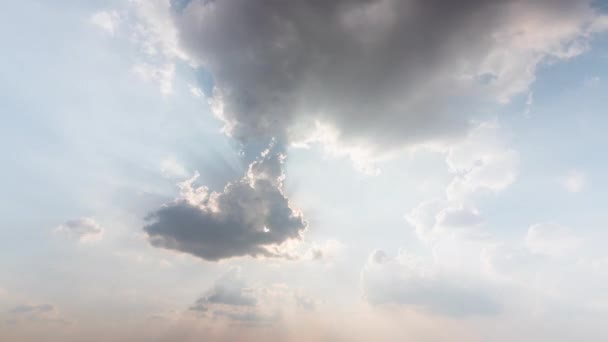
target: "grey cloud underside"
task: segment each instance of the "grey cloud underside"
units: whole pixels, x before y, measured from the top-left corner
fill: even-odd
[[[186,195],[174,202],[169,203],[149,215],[150,223],[144,228],[154,246],[185,252],[211,261],[240,256],[280,256],[275,247],[290,239],[298,239],[307,226],[302,214],[291,208],[288,200],[282,192],[283,162],[282,154],[269,153],[252,163],[245,177],[227,185],[222,193],[206,193],[206,188],[191,188],[191,184],[186,184]]]
[[[319,120],[338,129],[345,142],[366,142],[387,147],[460,135],[468,126],[470,114],[459,99],[471,90],[472,84],[462,80],[464,75],[476,77],[484,84],[518,82],[480,68],[486,57],[502,43],[495,36],[517,25],[519,17],[541,12],[543,16],[566,17],[587,11],[590,7],[590,1],[505,1],[373,0],[259,0],[225,0],[219,1],[195,0],[175,16],[181,42],[192,58],[213,75],[218,97],[223,105],[222,117],[230,134],[245,141],[260,138],[276,137],[282,140],[297,139],[310,130],[312,120]],[[451,107],[458,103],[460,109],[457,113]]]
[[[277,318],[273,315],[267,315],[261,312],[258,297],[254,290],[247,287],[244,280],[240,274],[239,269],[233,268],[216,280],[213,286],[190,307],[189,310],[203,315],[207,315],[214,318],[223,318],[234,322],[238,322],[248,324],[263,324],[272,322]]]
[[[196,311],[207,311],[210,306],[218,304],[222,305],[248,307],[252,307],[257,305],[257,301],[256,297],[249,293],[247,291],[244,281],[237,270],[233,269],[216,281],[212,288],[207,291],[205,295],[198,299],[190,309]]]

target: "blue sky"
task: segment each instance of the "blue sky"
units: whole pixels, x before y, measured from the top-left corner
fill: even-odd
[[[342,7],[303,1],[297,9],[265,1],[253,7],[242,0],[169,2],[165,1],[48,1],[27,0],[0,5],[0,66],[0,158],[3,171],[0,224],[0,339],[19,341],[141,340],[295,341],[316,340],[510,341],[515,340],[604,341],[608,300],[602,286],[608,279],[608,257],[602,247],[608,218],[603,207],[608,167],[604,159],[608,67],[608,21],[599,2],[507,1],[496,8],[469,1],[457,6],[386,0]]]

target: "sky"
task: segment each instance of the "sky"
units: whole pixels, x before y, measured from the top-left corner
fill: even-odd
[[[608,256],[603,243],[608,237],[608,215],[603,205],[608,188],[606,93],[608,89],[608,2],[584,0],[470,0],[451,2],[435,0],[90,0],[22,0],[0,4],[0,188],[0,340],[5,341],[424,341],[606,341]]]

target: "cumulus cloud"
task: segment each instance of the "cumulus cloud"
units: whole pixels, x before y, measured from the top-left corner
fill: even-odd
[[[76,219],[67,221],[55,228],[54,232],[59,234],[63,234],[70,237],[78,240],[82,242],[92,241],[101,239],[104,231],[100,224],[96,222],[93,218],[84,217]]]
[[[317,123],[334,128],[339,140],[349,146],[383,146],[384,150],[419,142],[441,141],[466,132],[470,119],[466,105],[455,113],[453,104],[461,104],[474,95],[507,103],[516,94],[525,93],[534,80],[536,70],[542,63],[571,58],[585,51],[594,32],[604,30],[603,18],[589,0],[567,1],[484,1],[474,0],[449,3],[438,1],[363,0],[359,1],[275,1],[253,2],[245,0],[209,1],[193,0],[175,11],[175,23],[180,41],[192,62],[209,71],[214,77],[215,114],[224,121],[226,132],[240,140],[275,137],[283,141],[299,141],[313,136]]]
[[[499,133],[500,125],[495,121],[481,123],[471,130],[466,138],[461,142],[449,147],[446,161],[450,171],[455,177],[446,190],[448,199],[455,200],[462,200],[480,192],[490,192],[495,193],[505,190],[517,179],[519,160],[519,153],[508,146],[504,138]]]
[[[180,184],[181,194],[175,201],[168,203],[148,216],[149,223],[144,228],[154,246],[185,252],[210,261],[246,255],[276,257],[286,255],[280,251],[280,245],[290,240],[299,239],[307,226],[302,213],[292,207],[282,190],[284,176],[283,165],[285,157],[282,153],[268,149],[255,161],[250,164],[246,174],[242,179],[229,183],[222,192],[211,192],[205,187],[196,187],[194,183],[198,175]]]
[[[428,243],[433,242],[447,235],[469,235],[484,223],[484,218],[476,207],[459,202],[450,202],[446,200],[429,200],[421,203],[405,215],[406,221],[414,227],[417,237],[424,242]]]
[[[475,205],[475,200],[478,195],[484,193],[498,193],[505,190],[516,180],[518,173],[519,153],[508,146],[506,140],[501,133],[499,123],[494,120],[476,124],[462,141],[451,145],[445,150],[448,172],[453,175],[452,181],[447,185],[444,198],[440,198],[424,201],[404,215],[408,223],[415,228],[416,236],[425,243],[434,243],[446,237],[482,237],[485,233],[480,229],[485,221],[483,215]]]
[[[460,279],[451,274],[444,274],[432,264],[416,256],[402,252],[396,257],[390,257],[385,252],[378,250],[371,254],[362,272],[361,283],[366,299],[373,305],[379,305],[394,304],[403,305],[437,314],[455,316],[486,315],[492,315],[500,312],[500,306],[492,297],[488,291],[480,287],[478,283],[471,280]]]

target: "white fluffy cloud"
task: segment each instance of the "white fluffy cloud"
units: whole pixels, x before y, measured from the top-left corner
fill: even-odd
[[[505,190],[516,180],[518,173],[519,153],[509,147],[496,121],[477,123],[465,139],[448,147],[446,153],[446,162],[449,173],[453,175],[453,179],[446,188],[445,197],[422,202],[406,215],[406,221],[415,228],[417,237],[426,243],[433,243],[447,235],[482,235],[481,227],[485,221],[482,213],[476,208],[475,201],[478,195],[486,193],[498,193]]]

